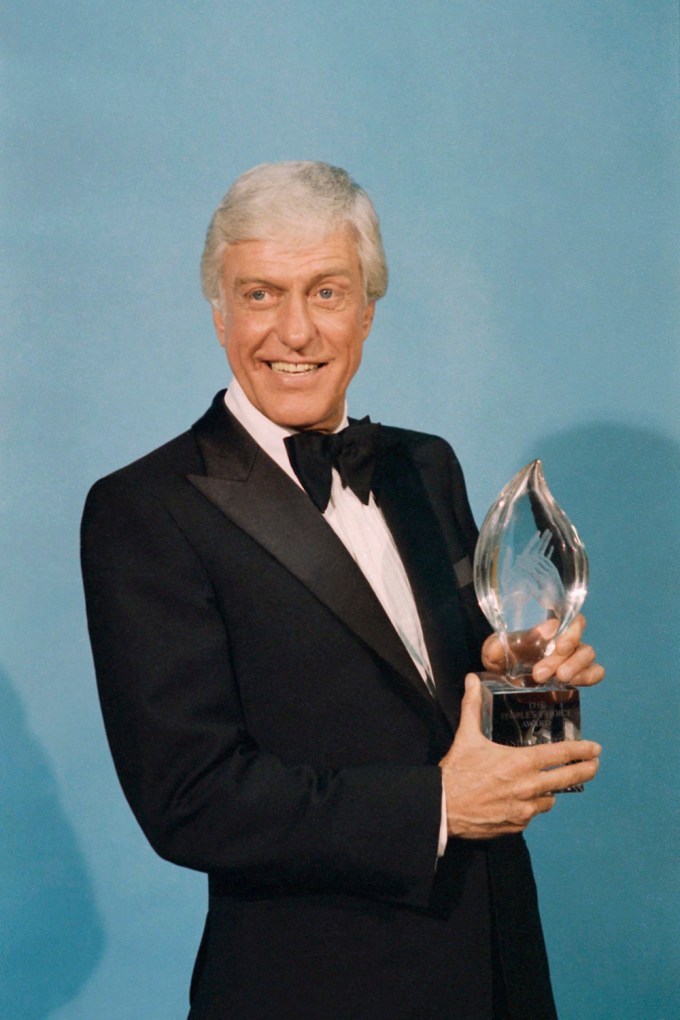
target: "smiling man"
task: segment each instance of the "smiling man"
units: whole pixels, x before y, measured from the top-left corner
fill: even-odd
[[[303,239],[298,242],[244,240],[229,246],[224,254],[221,287],[222,299],[213,311],[216,333],[248,400],[264,416],[279,425],[298,430],[333,431],[343,419],[345,392],[361,361],[363,343],[370,331],[375,305],[366,299],[356,244],[348,225],[334,227],[328,235]]]
[[[190,1020],[498,1020],[555,1017],[531,869],[522,833],[533,817],[552,808],[556,791],[595,777],[600,747],[588,740],[521,749],[494,746],[481,734],[478,668],[501,670],[502,650],[488,632],[470,589],[475,535],[459,464],[447,443],[431,435],[347,419],[346,396],[388,279],[377,218],[368,196],[343,171],[321,163],[298,162],[257,166],[235,182],[211,220],[202,262],[202,283],[234,379],[191,430],[92,487],[83,518],[83,565],[90,632],[105,723],[118,774],[131,807],[153,847],[168,860],[209,874],[209,912],[192,982]],[[602,679],[579,619],[535,670],[583,685]]]

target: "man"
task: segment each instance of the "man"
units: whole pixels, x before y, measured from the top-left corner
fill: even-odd
[[[83,521],[83,563],[90,629],[104,718],[118,772],[131,807],[154,848],[168,860],[209,873],[209,912],[192,984],[191,1020],[224,1018],[324,1020],[547,1018],[555,1016],[528,855],[520,834],[534,815],[552,808],[553,792],[595,776],[599,746],[587,741],[523,749],[496,746],[481,736],[479,683],[469,670],[502,667],[501,649],[482,621],[470,585],[475,533],[459,466],[447,443],[427,435],[364,423],[328,440],[347,426],[345,397],[387,280],[377,218],[368,197],[344,172],[317,162],[258,166],[236,182],[212,218],[202,262],[203,287],[235,379],[192,430],[93,486]],[[535,671],[589,685],[604,673],[581,638],[582,617]]]

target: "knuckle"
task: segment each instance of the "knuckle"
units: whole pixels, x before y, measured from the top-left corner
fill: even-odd
[[[568,763],[573,760],[574,756],[573,750],[568,745],[566,741],[557,745],[553,745],[559,748],[553,760],[555,765],[563,765]]]
[[[519,804],[515,812],[514,820],[516,824],[524,828],[529,824],[535,813],[535,809],[527,802]]]
[[[597,758],[575,764],[570,771],[573,771],[575,777],[572,782],[590,781],[597,773],[599,766]],[[565,784],[570,786],[570,783]]]

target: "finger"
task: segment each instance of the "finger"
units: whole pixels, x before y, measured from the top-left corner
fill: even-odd
[[[559,626],[559,621],[555,618],[548,618],[537,625],[532,629],[548,643],[549,639],[553,638]]]
[[[592,686],[600,682],[605,675],[605,668],[596,662],[590,666],[576,674],[569,682],[573,685],[581,687],[587,687]]]
[[[482,659],[484,666],[488,669],[502,669],[505,665],[505,653],[501,642],[497,635],[493,634],[486,639],[482,648]]]
[[[601,752],[602,748],[597,742],[585,740],[570,740],[538,745],[522,749],[526,757],[533,759],[532,763],[534,768],[540,771],[579,762],[597,759]]]
[[[472,738],[481,736],[481,715],[482,707],[481,684],[476,674],[470,673],[465,678],[465,693],[461,705],[461,715],[456,738]]]
[[[555,796],[551,793],[538,796],[533,799],[533,804],[535,808],[535,813],[546,813],[554,807],[556,800]]]
[[[563,657],[553,654],[540,660],[532,667],[532,678],[539,683],[543,683],[552,678],[555,674],[557,667],[563,663]]]
[[[585,617],[579,613],[556,642],[555,652],[565,657],[569,656],[579,645],[586,625]]]
[[[583,646],[583,652],[579,649],[576,654],[561,664],[552,656],[545,659],[535,666],[532,675],[534,679],[541,683],[554,676],[561,682],[586,687],[599,683],[605,675],[605,668],[594,661],[595,655],[594,650],[588,646]]]
[[[591,645],[582,644],[564,661],[555,666],[557,679],[567,682],[571,681],[577,674],[586,669],[594,663],[596,654]]]
[[[599,758],[595,758],[588,760],[574,763],[553,769],[549,769],[537,779],[536,786],[538,793],[557,792],[590,781],[595,777],[599,768]]]
[[[538,682],[543,682],[555,675],[564,682],[570,682],[580,671],[585,669],[594,661],[596,653],[590,645],[582,644],[563,644],[560,639],[551,654],[538,661],[532,669],[532,676]]]
[[[554,652],[536,663],[532,670],[532,676],[540,682],[547,680],[552,676],[557,676],[562,682],[571,682],[576,675],[587,668],[594,662],[596,653],[590,645],[579,645],[566,659],[560,654]]]
[[[537,814],[549,812],[555,804],[555,795],[551,788],[546,791],[536,792],[538,785],[538,780],[533,783],[534,789],[525,791],[524,796],[521,790],[517,790],[517,797],[515,801],[505,807],[507,814],[506,822],[510,825],[516,826],[524,830]]]

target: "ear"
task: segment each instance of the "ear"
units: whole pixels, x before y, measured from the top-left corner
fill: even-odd
[[[363,339],[365,340],[368,336],[372,327],[372,324],[375,312],[375,301],[374,301],[366,305],[363,315]]]
[[[221,346],[226,350],[226,342],[225,319],[224,315],[220,308],[216,306],[212,306],[212,314],[214,326],[218,340]]]

